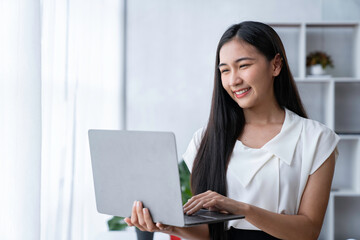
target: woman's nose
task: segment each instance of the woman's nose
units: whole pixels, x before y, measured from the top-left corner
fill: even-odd
[[[237,71],[234,71],[231,76],[230,78],[230,82],[228,83],[232,86],[235,86],[240,84],[242,83],[242,79]]]

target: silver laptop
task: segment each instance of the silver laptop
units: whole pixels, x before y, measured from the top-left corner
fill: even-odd
[[[89,138],[93,175],[97,208],[98,212],[111,215],[123,217],[129,217],[131,214],[133,202],[137,200],[143,202],[144,207],[148,207],[155,223],[156,222],[180,227],[208,223],[213,223],[231,220],[245,217],[241,215],[235,215],[223,214],[216,212],[211,212],[204,209],[190,216],[183,213],[175,136],[172,132],[154,132],[132,131],[110,130],[89,130]]]

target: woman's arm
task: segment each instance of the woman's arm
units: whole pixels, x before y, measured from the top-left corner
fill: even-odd
[[[181,238],[199,240],[209,240],[209,230],[207,224],[200,225],[192,227],[178,227],[166,225],[159,223],[154,223],[151,217],[151,215],[148,209],[143,207],[142,202],[136,201],[133,206],[131,218],[124,218],[125,222],[130,226],[135,226],[142,231],[156,232],[156,231],[181,237]]]
[[[316,172],[312,174],[309,178],[301,200],[298,215],[282,215],[271,213],[255,207],[250,207],[249,213],[246,217],[248,221],[268,233],[282,239],[317,239],[320,233],[322,225],[328,202],[335,165],[335,155],[333,152],[331,155]],[[272,221],[276,222],[278,224],[271,224]]]
[[[230,199],[216,193],[209,191],[193,197],[188,203],[184,205],[184,211],[191,214],[203,207],[215,210],[224,210],[233,214],[241,214],[245,215],[246,220],[255,226],[273,236],[282,239],[307,239],[305,240],[317,239],[321,229],[328,202],[331,186],[335,165],[335,154],[333,152],[317,171],[310,176],[306,186],[300,203],[300,207],[297,215],[287,215],[275,213],[247,204]]]

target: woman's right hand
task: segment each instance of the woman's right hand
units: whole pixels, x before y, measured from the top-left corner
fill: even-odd
[[[173,232],[175,227],[173,226],[165,225],[159,222],[158,223],[154,223],[148,208],[143,208],[142,202],[138,201],[135,201],[133,205],[131,217],[129,218],[125,218],[124,220],[128,225],[129,226],[133,226],[137,227],[140,231],[156,232],[156,231],[165,233],[170,234],[174,233]]]

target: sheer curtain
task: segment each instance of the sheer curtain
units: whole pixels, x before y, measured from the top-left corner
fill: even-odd
[[[119,129],[121,125],[121,111],[122,45],[122,1],[112,0],[73,0],[69,1],[57,0],[42,0],[42,123],[42,186],[41,200],[42,204],[41,223],[41,239],[81,240],[95,239],[97,234],[102,231],[107,231],[106,221],[109,217],[96,212],[87,134],[88,129],[95,128]]]
[[[41,87],[40,74],[40,5],[38,0],[14,0],[10,1],[0,0],[0,189],[1,193],[0,202],[0,239],[21,239],[38,240],[40,236],[40,167],[41,145],[41,106],[40,91]]]

